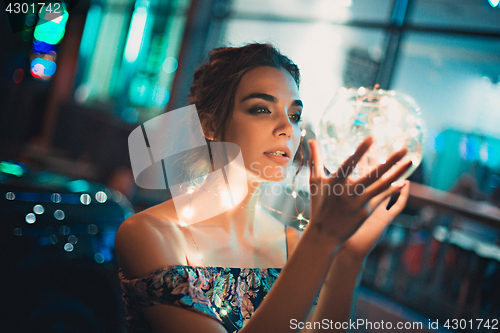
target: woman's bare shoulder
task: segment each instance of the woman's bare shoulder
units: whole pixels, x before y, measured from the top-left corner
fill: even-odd
[[[115,244],[118,261],[121,268],[127,277],[132,278],[144,276],[160,268],[175,265],[185,265],[186,261],[184,252],[185,238],[176,218],[175,210],[172,203],[167,201],[135,214],[123,222],[116,234]]]

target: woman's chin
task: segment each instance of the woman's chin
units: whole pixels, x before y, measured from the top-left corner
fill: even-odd
[[[285,180],[287,176],[287,167],[279,167],[277,168],[269,168],[262,170],[256,170],[248,171],[248,176],[250,180],[261,182],[279,182]]]

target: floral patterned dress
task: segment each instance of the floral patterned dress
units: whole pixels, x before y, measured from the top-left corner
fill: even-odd
[[[132,333],[154,332],[142,313],[145,307],[160,304],[166,304],[190,310],[217,319],[230,333],[239,331],[256,310],[275,282],[281,272],[279,268],[269,268],[265,269],[253,268],[197,267],[177,265],[159,269],[147,276],[129,280],[120,269],[119,274],[123,294],[122,298],[125,304],[127,332]]]

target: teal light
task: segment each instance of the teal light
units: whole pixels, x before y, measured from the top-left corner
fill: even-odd
[[[45,43],[54,45],[58,44],[65,34],[65,27],[69,16],[64,3],[47,3],[42,9],[39,14],[39,20],[34,32],[34,38]]]
[[[129,92],[129,98],[132,104],[137,105],[144,106],[149,98],[147,93],[150,87],[150,83],[148,79],[144,77],[135,77],[132,81],[130,85]]]
[[[168,103],[170,96],[170,91],[166,88],[160,86],[156,86],[153,93],[153,101],[156,106],[164,106]]]
[[[80,48],[80,54],[83,58],[89,56],[95,42],[97,35],[98,29],[100,25],[101,10],[100,6],[93,5],[89,8],[83,32],[82,37]]]
[[[89,187],[90,187],[88,182],[85,180],[82,179],[78,180],[72,181],[67,184],[68,188],[71,192],[83,192],[88,191]]]
[[[139,112],[137,109],[131,107],[124,109],[122,112],[121,117],[124,122],[128,124],[134,124],[138,121],[139,117]]]
[[[3,162],[0,162],[0,172],[17,176],[17,177],[21,177],[24,173],[24,171],[22,167],[21,166],[14,163],[9,162],[5,161],[1,161]]]
[[[163,63],[162,68],[162,70],[166,72],[167,73],[171,73],[175,72],[178,67],[178,61],[173,57],[167,57]]]
[[[125,48],[124,56],[126,61],[129,63],[133,63],[137,59],[140,49],[142,42],[147,16],[147,9],[144,7],[140,7],[135,9],[132,18]]]

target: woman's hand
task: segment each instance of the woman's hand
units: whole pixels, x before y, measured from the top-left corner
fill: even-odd
[[[311,216],[308,228],[316,232],[336,245],[341,244],[353,235],[364,221],[377,209],[377,213],[371,221],[386,221],[387,217],[382,210],[378,210],[379,205],[396,190],[391,184],[401,177],[411,165],[411,160],[391,170],[391,168],[405,156],[408,151],[404,149],[390,156],[385,163],[380,165],[361,178],[354,180],[349,176],[363,156],[368,150],[373,141],[371,137],[367,137],[358,147],[354,154],[348,158],[338,170],[329,177],[325,176],[323,164],[320,156],[318,144],[314,139],[309,141],[311,153],[310,162],[311,172],[310,176]],[[356,236],[350,245],[358,244],[358,241],[369,240],[363,237],[364,232],[361,232],[361,236]]]
[[[395,217],[401,213],[405,206],[409,195],[409,191],[410,181],[405,181],[401,187],[391,186],[389,191],[393,193],[401,189],[400,195],[395,203],[388,209],[386,208],[390,200],[390,197],[386,197],[353,235],[346,240],[338,251],[337,256],[341,256],[345,258],[350,262],[354,260],[359,262],[363,261],[377,244],[383,233]],[[387,193],[378,194],[385,197]],[[377,197],[371,200],[378,200]]]

